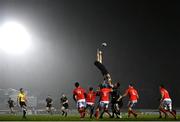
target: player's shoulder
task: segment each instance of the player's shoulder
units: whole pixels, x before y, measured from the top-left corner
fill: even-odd
[[[77,88],[76,88],[72,90],[74,91],[72,92],[76,92],[77,90]]]

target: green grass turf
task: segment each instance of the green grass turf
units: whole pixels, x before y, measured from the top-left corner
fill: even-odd
[[[62,115],[28,115],[26,119],[22,119],[22,116],[18,115],[0,115],[0,121],[77,121],[81,120],[79,117],[80,116],[71,116],[65,117],[67,118],[60,116]],[[127,118],[127,116],[123,116],[123,118],[119,119],[113,118],[109,118],[105,117],[102,119],[98,119],[98,120],[94,118],[92,119],[88,118],[90,117],[85,117],[83,120],[86,121],[121,121],[119,120],[126,121],[162,121],[166,120],[168,121],[172,121],[175,119],[168,117],[170,118],[164,119],[158,119],[158,115],[139,115],[137,119],[133,118],[134,117],[130,118]],[[177,121],[180,121],[180,115],[177,116]]]

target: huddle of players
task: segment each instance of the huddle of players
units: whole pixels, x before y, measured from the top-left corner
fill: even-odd
[[[128,109],[128,116],[129,118],[131,114],[132,115],[136,118],[138,114],[132,109],[138,101],[139,97],[137,90],[136,90],[131,83],[123,95],[121,96],[118,89],[120,85],[119,83],[115,83],[112,87],[112,85],[108,85],[108,83],[104,83],[100,85],[98,90],[94,92],[92,87],[90,87],[88,92],[86,93],[84,89],[82,88],[78,82],[75,83],[75,88],[73,92],[73,97],[77,105],[77,108],[80,115],[80,118],[84,118],[86,113],[86,110],[89,109],[90,111],[90,118],[92,118],[93,114],[97,119],[99,118],[103,118],[104,113],[106,113],[110,116],[108,117],[114,118],[114,113],[118,119],[120,116],[120,108],[121,108],[123,104],[122,99],[127,96],[129,96]],[[166,119],[168,111],[176,120],[176,111],[172,109],[172,101],[168,92],[164,87],[162,84],[160,87],[161,101],[160,99],[159,114],[160,114],[159,118],[162,118],[162,113],[164,113]],[[110,113],[108,109],[109,108],[110,98],[110,94],[111,96],[111,104],[112,116]],[[97,96],[99,96],[99,99],[98,104],[95,108],[95,101]],[[94,109],[95,109],[95,113],[94,114]]]
[[[126,90],[125,94],[121,96],[119,92],[119,88],[120,84],[119,83],[115,83],[113,86],[106,83],[100,84],[98,90],[94,92],[92,87],[90,87],[88,92],[86,93],[84,89],[81,87],[80,86],[78,82],[75,83],[75,88],[73,92],[73,97],[77,104],[78,112],[80,113],[80,117],[83,118],[85,117],[86,111],[88,108],[90,111],[90,118],[92,118],[93,114],[97,119],[99,118],[103,118],[104,113],[106,113],[110,116],[108,117],[114,118],[114,113],[118,119],[120,116],[120,108],[121,108],[123,104],[122,99],[123,98],[128,95],[129,95],[129,101],[128,108],[129,108],[128,112],[128,116],[129,118],[132,113],[136,118],[137,116],[137,115],[132,109],[132,108],[136,102],[137,103],[139,97],[136,89],[130,84],[128,89]],[[95,108],[95,102],[97,95],[99,98],[98,104]],[[108,109],[109,107],[110,102],[111,102],[112,116],[110,113]],[[94,112],[94,108],[95,110],[95,114]],[[111,100],[110,98],[111,95]]]

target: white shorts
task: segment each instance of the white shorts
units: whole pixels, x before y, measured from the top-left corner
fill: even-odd
[[[164,109],[166,110],[170,110],[171,112],[172,108],[172,101],[169,97],[169,99],[164,99],[161,104]]]
[[[108,109],[109,103],[109,101],[100,101],[100,108],[103,109]]]
[[[77,108],[81,108],[84,107],[85,109],[86,105],[86,100],[84,99],[80,99],[82,100],[78,100],[77,103]]]
[[[137,100],[133,100],[128,102],[128,107],[132,108],[133,107],[134,107],[137,102]]]
[[[91,106],[95,104],[92,102],[86,102],[87,105],[91,105]]]

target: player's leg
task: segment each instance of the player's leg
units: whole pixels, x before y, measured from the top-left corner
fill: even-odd
[[[129,118],[131,114],[134,115],[135,119],[137,116],[136,112],[132,109],[135,104],[135,102],[131,101],[130,100],[128,107],[128,116]]]
[[[50,105],[49,108],[49,112],[52,116],[52,105]]]
[[[62,114],[63,117],[65,113],[65,108],[63,104],[61,108]]]
[[[65,110],[65,117],[67,117],[68,111],[67,107]]]
[[[120,118],[120,107],[118,103],[115,103],[115,110],[116,118]]]
[[[12,105],[11,109],[11,113],[15,114],[14,107]]]
[[[104,78],[107,74],[109,74],[107,70],[103,64],[97,61],[95,61],[94,64],[101,72]]]
[[[62,112],[64,113],[62,113],[66,118],[67,116],[68,108],[68,104],[64,104],[63,107],[63,111]]]
[[[85,113],[86,103],[84,101],[80,101],[79,104],[79,109],[80,117],[83,118],[85,117]]]
[[[105,106],[104,110],[109,116],[111,119],[111,115],[108,109],[109,105],[109,103],[106,103]]]
[[[95,115],[94,115],[97,120],[99,117],[99,110],[100,112],[99,108],[96,108],[95,113]]]
[[[26,104],[27,103],[23,102],[22,101],[21,106],[23,113],[23,118],[26,118],[27,109]]]
[[[83,109],[84,108],[80,107],[79,106],[78,111],[80,115],[80,118],[83,118]]]
[[[129,101],[128,106],[128,117],[132,116],[131,115],[132,107],[131,109],[132,103],[133,102]]]
[[[49,108],[50,107],[46,106],[46,110],[49,114]]]
[[[79,101],[77,101],[77,108],[80,115],[80,119],[82,116],[81,102]]]
[[[162,113],[160,109],[162,106],[161,102],[158,109],[159,109],[159,118],[162,118]]]
[[[86,107],[86,101],[84,101],[82,102],[83,106],[83,118],[84,118],[86,114],[86,109],[85,111]]]
[[[115,103],[111,102],[111,108],[112,114],[111,118],[114,118],[115,111],[114,106],[114,104]]]
[[[112,113],[111,118],[114,118],[114,114],[116,114],[116,108],[115,110],[116,105],[115,107],[115,102],[113,100],[111,103],[111,107]]]
[[[94,115],[97,120],[99,117],[100,105],[100,104],[99,102],[95,110],[95,114]]]
[[[110,85],[112,82],[112,81],[111,77],[109,73],[105,67],[104,65],[97,61],[95,61],[94,65],[100,70],[105,80],[106,79],[107,79]]]
[[[90,106],[91,105],[87,104],[85,110],[85,112],[89,114],[90,112]]]
[[[167,104],[169,112],[176,120],[176,111],[175,113],[172,109],[172,101],[167,101]]]
[[[65,117],[67,117],[68,112],[68,108],[69,106],[67,102],[65,105]]]
[[[85,116],[85,107],[81,107],[80,110],[81,118],[84,118]]]
[[[10,105],[9,107],[11,115],[13,112],[12,107]]]
[[[90,117],[91,119],[94,112],[94,105],[90,105]]]
[[[102,119],[105,112],[104,109],[100,109],[100,114],[99,118]]]
[[[103,118],[103,117],[105,110],[105,106],[104,102],[100,102],[100,114],[99,118]]]
[[[159,118],[162,118],[162,112],[165,116],[165,118],[168,116],[165,109],[164,110],[164,105],[162,101],[159,106]]]

